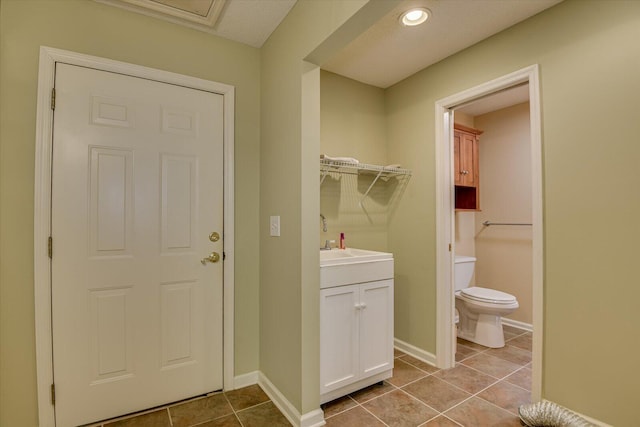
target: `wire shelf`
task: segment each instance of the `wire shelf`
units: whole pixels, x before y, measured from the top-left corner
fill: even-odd
[[[384,166],[361,163],[356,163],[323,159],[320,160],[321,173],[350,171],[359,173],[366,172],[375,174],[380,173],[390,176],[401,175],[411,175],[412,171],[407,169],[391,166]]]
[[[396,177],[398,178],[411,176],[412,171],[391,165],[389,166],[384,166],[360,163],[332,160],[320,158],[320,174],[321,172],[320,184],[321,186],[328,173],[366,174],[375,175],[375,177],[361,199],[360,204],[363,202],[377,181],[381,178],[385,180],[391,177]]]

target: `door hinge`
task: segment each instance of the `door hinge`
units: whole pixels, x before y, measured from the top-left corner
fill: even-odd
[[[50,235],[48,238],[47,250],[48,252],[48,256],[51,260],[52,256],[52,238]]]
[[[448,248],[449,252],[453,251],[452,250],[452,245],[453,244],[449,243]]]
[[[55,110],[55,106],[56,94],[55,88],[52,88],[51,97],[51,109],[54,110]]]
[[[51,384],[51,404],[54,405],[55,405],[55,384]]]

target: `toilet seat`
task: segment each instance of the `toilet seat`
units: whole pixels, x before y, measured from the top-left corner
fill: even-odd
[[[511,304],[516,302],[516,298],[510,294],[492,289],[480,287],[469,287],[461,290],[461,295],[471,300],[487,303],[498,304]]]

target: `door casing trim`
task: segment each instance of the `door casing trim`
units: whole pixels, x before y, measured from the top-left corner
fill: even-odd
[[[223,233],[225,257],[223,279],[223,386],[226,391],[234,388],[234,215],[234,152],[235,88],[229,85],[170,72],[64,50],[42,46],[40,50],[37,101],[35,158],[34,219],[34,284],[38,415],[40,427],[55,427],[55,416],[54,407],[51,403],[51,386],[53,382],[53,357],[51,311],[51,261],[48,255],[48,239],[51,234],[51,172],[52,150],[53,112],[51,108],[51,94],[55,81],[55,64],[58,62],[128,75],[215,93],[223,95],[224,191]]]
[[[539,401],[542,396],[542,375],[543,351],[544,255],[542,149],[541,101],[540,97],[539,66],[535,64],[436,101],[435,105],[436,181],[436,266],[437,322],[436,339],[436,365],[441,368],[449,368],[455,365],[454,295],[453,274],[454,264],[452,254],[455,253],[453,174],[453,148],[452,144],[453,124],[452,109],[465,103],[470,102],[504,89],[524,83],[529,83],[530,127],[532,166],[532,232],[533,334],[532,363],[532,401]]]

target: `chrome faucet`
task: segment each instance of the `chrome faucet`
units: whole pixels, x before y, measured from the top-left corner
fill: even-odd
[[[330,250],[332,249],[331,244],[335,244],[335,240],[325,240],[325,246],[320,248],[320,250]]]
[[[320,216],[322,220],[323,228],[323,232],[327,232],[327,222],[325,216],[321,213],[320,212]]]

